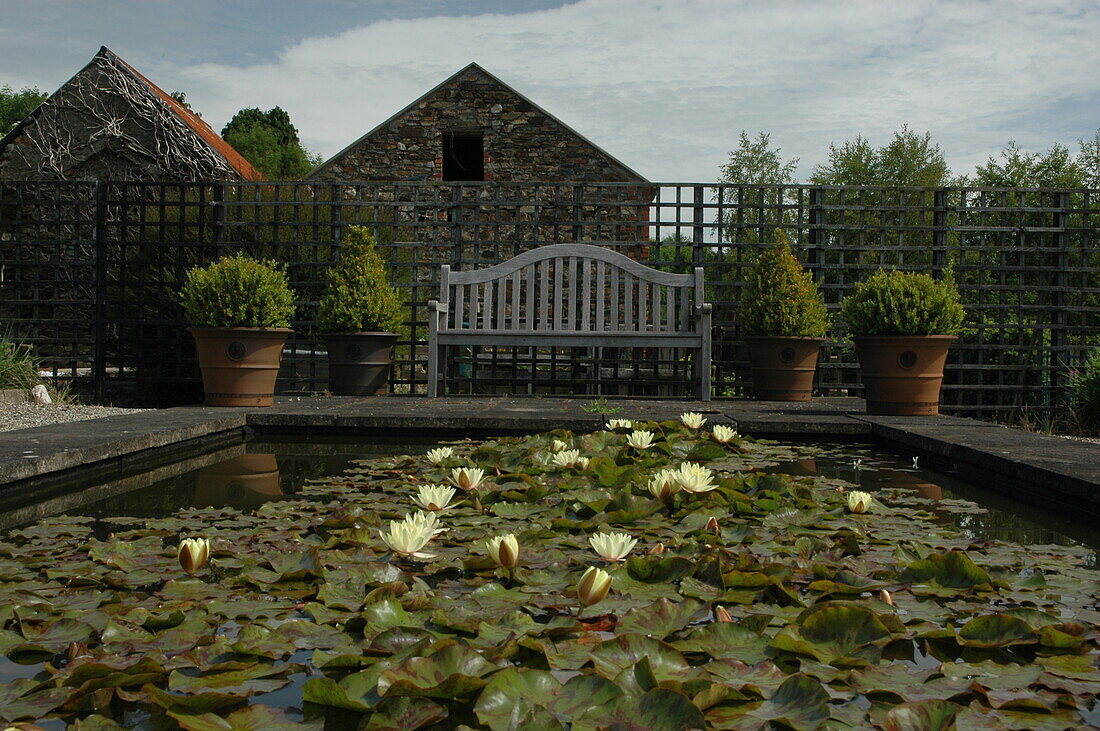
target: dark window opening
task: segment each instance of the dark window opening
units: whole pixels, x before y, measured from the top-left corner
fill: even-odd
[[[480,135],[443,133],[443,153],[442,180],[447,181],[484,181],[483,137]]]

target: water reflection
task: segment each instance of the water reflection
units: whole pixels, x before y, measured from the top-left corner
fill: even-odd
[[[278,460],[274,453],[252,453],[234,457],[203,468],[198,472],[192,506],[197,507],[235,507],[240,508],[253,507],[274,499],[283,497]]]

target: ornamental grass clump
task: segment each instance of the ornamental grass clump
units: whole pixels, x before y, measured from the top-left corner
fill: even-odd
[[[942,279],[935,279],[929,274],[880,269],[867,279],[857,284],[853,292],[842,301],[840,316],[852,336],[902,336],[957,335],[962,329],[965,318],[965,311],[960,301],[960,296],[949,270]]]
[[[294,294],[285,270],[274,261],[253,259],[244,253],[224,257],[205,267],[195,267],[187,272],[180,298],[188,320],[193,326],[211,328],[245,327],[250,328],[289,328],[294,309]]]
[[[1072,405],[1083,426],[1088,430],[1100,431],[1100,347],[1094,348],[1081,367],[1072,373],[1070,382]]]
[[[389,283],[384,262],[376,250],[372,234],[365,227],[351,226],[342,243],[340,260],[326,272],[326,287],[319,301],[317,318],[319,330],[326,333],[349,332],[392,332],[398,329],[406,318],[403,303],[397,290]]]
[[[779,238],[772,246],[759,254],[746,276],[746,284],[741,296],[740,323],[745,334],[756,336],[807,337],[814,338],[824,337],[829,325],[829,316],[820,292],[810,273],[800,265],[785,235],[779,231]]]
[[[41,383],[34,357],[29,346],[10,340],[0,335],[0,389],[13,389],[28,390]]]

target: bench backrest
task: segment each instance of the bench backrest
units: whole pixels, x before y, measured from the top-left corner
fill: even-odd
[[[697,267],[693,274],[674,274],[652,269],[608,248],[584,244],[555,244],[532,249],[498,265],[476,270],[452,272],[447,264],[442,267],[440,301],[449,304],[446,330],[603,332],[613,331],[690,332],[694,326],[693,307],[703,302],[703,270]]]

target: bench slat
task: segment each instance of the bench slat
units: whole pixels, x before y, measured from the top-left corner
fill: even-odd
[[[549,298],[550,272],[550,260],[542,260],[539,265],[540,298],[538,302],[539,314],[539,323],[536,329],[541,331],[553,329],[550,319],[551,315],[551,303]]]
[[[527,275],[527,286],[526,290],[527,302],[527,310],[526,330],[535,330],[535,303],[537,292],[535,281],[535,265],[530,265],[525,268]]]
[[[568,259],[568,265],[566,291],[568,294],[568,312],[565,330],[577,330],[577,296],[578,292],[577,279],[577,258],[571,255]]]
[[[461,285],[455,286],[455,298],[453,312],[448,315],[451,329],[461,329],[463,320],[464,295],[466,287]]]
[[[634,291],[637,279],[624,272],[624,280],[625,300],[623,318],[623,324],[628,331],[633,331],[636,323],[635,317],[634,298]]]
[[[554,267],[553,310],[553,323],[550,329],[557,330],[562,330],[563,305],[562,298],[563,261],[560,257],[553,260]]]
[[[591,267],[591,260],[586,258],[582,260],[581,287],[581,297],[580,301],[581,313],[581,329],[586,331],[591,329],[591,312],[592,308],[591,295],[592,274]]]

